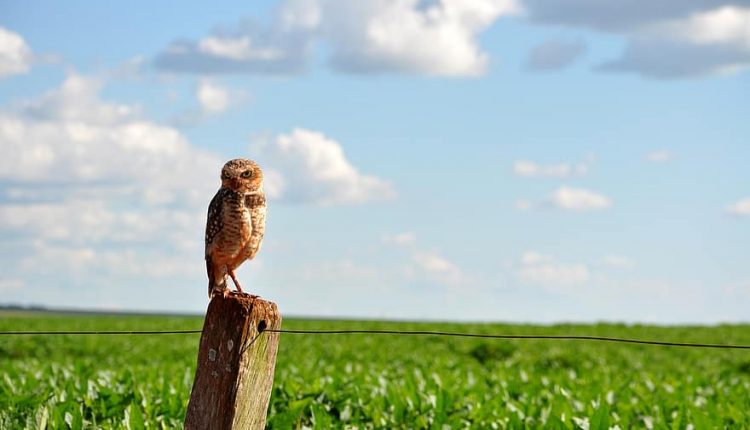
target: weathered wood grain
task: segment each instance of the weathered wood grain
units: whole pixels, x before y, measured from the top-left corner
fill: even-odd
[[[282,319],[275,304],[256,297],[232,295],[226,298],[218,295],[211,300],[208,308],[201,337],[196,374],[185,420],[185,430],[264,429],[272,387],[280,333],[262,332],[265,328],[280,329]]]

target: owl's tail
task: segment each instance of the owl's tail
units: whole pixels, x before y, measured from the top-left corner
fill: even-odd
[[[206,259],[206,263],[208,278],[208,296],[210,300],[215,293],[223,291],[227,288],[226,281],[226,275],[217,270],[218,268],[213,265],[211,258],[207,256]]]

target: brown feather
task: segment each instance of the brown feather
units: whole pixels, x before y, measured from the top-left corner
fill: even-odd
[[[251,160],[237,159],[227,162],[222,170],[222,185],[209,204],[205,240],[205,254],[209,284],[209,298],[217,292],[227,288],[226,277],[247,260],[253,259],[260,248],[264,236],[266,213],[266,200],[262,189],[263,173],[259,166]],[[238,287],[240,283],[233,278]]]

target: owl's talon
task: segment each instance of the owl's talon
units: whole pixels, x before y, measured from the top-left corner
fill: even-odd
[[[252,298],[256,298],[260,297],[258,295],[254,295],[241,290],[237,291],[231,291],[230,294],[236,296],[247,297]]]
[[[249,293],[241,290],[237,291],[229,291],[228,295],[243,297],[251,298],[256,299],[254,298],[259,298],[260,296],[252,294]]]

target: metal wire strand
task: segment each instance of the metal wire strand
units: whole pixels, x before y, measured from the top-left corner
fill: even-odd
[[[701,348],[728,349],[750,349],[750,345],[676,342],[597,336],[579,335],[528,335],[471,333],[436,331],[392,330],[372,330],[364,329],[342,330],[307,330],[273,329],[268,328],[259,332],[280,333],[306,335],[335,335],[358,334],[389,335],[420,336],[432,336],[518,340],[560,340],[591,341],[648,345],[672,347]],[[201,330],[171,330],[167,331],[0,331],[0,335],[158,335],[181,334],[194,334],[201,333]]]
[[[417,336],[437,336],[496,339],[536,340],[573,340],[606,342],[651,345],[675,347],[710,348],[737,349],[750,349],[750,345],[714,344],[659,341],[599,336],[577,335],[519,335],[489,334],[431,331],[374,330],[301,330],[267,329],[265,331],[272,332],[294,334],[326,334],[330,335],[341,334],[383,334]]]
[[[0,335],[157,335],[180,334],[190,334],[201,333],[203,330],[180,330],[158,331],[138,331],[132,330],[134,331],[0,331]]]

